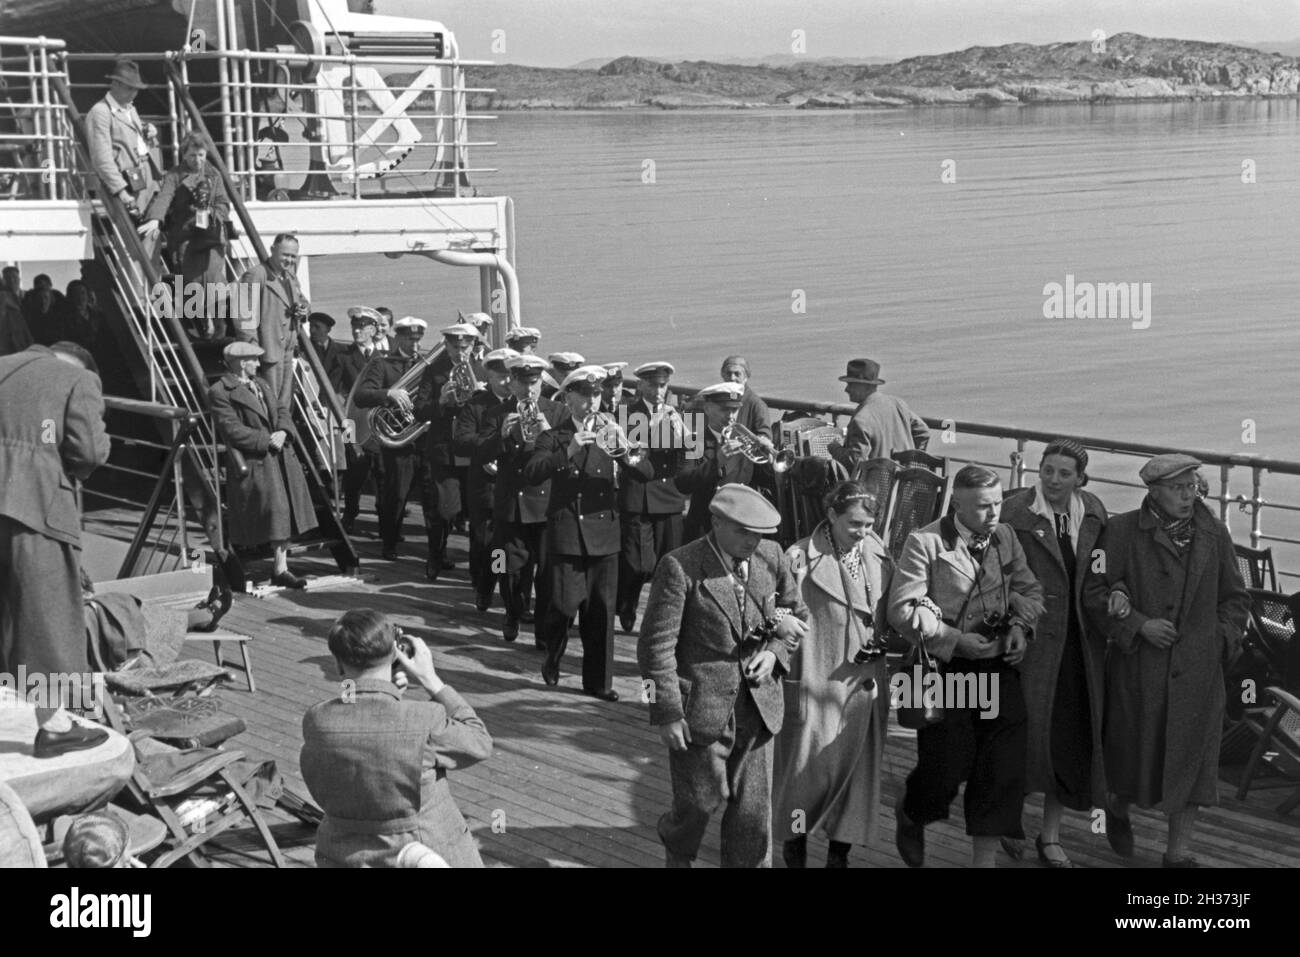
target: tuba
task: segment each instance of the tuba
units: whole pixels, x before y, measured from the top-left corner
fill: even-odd
[[[611,458],[619,460],[629,467],[634,467],[640,463],[645,456],[646,450],[638,444],[631,443],[624,430],[612,416],[598,412],[588,417],[584,423],[584,430],[596,433],[596,442]]]
[[[780,473],[789,469],[795,460],[795,452],[790,449],[781,449],[774,454],[761,444],[757,435],[739,423],[731,423],[722,430],[722,450],[725,455],[732,456],[739,454],[743,455],[755,464],[771,464],[774,471]]]
[[[372,434],[376,436],[381,444],[389,448],[401,448],[420,436],[431,427],[432,422],[421,422],[416,420],[412,411],[405,411],[387,406],[381,406],[371,410],[368,418]],[[410,393],[435,357],[434,350],[417,359],[411,367],[391,388],[400,388]]]
[[[458,405],[463,405],[468,402],[479,388],[480,384],[474,374],[468,352],[464,358],[453,366],[451,373],[452,392],[454,401]]]

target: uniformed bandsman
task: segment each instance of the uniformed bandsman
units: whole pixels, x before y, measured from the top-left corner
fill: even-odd
[[[348,309],[353,342],[341,351],[339,359],[341,374],[339,395],[345,405],[367,363],[380,351],[373,341],[378,331],[379,314],[367,306],[354,306]],[[352,535],[358,513],[361,490],[372,473],[375,477],[377,515],[381,510],[379,504],[382,484],[377,441],[372,441],[365,446],[349,442],[345,447],[347,467],[343,481],[344,505],[342,518],[344,530]]]
[[[533,327],[511,327],[505,334],[505,341],[508,347],[512,348],[521,354],[534,354],[541,337],[540,331]]]
[[[492,553],[494,481],[499,468],[494,457],[487,457],[490,432],[483,426],[492,409],[512,398],[510,386],[511,375],[505,363],[520,354],[507,348],[486,353],[483,365],[487,388],[477,392],[457,415],[454,432],[455,455],[468,457],[466,497],[469,523],[469,568],[478,611],[485,611],[490,607],[492,593],[499,577],[494,573]],[[506,581],[502,575],[501,588],[504,602]]]
[[[563,401],[559,396],[562,381],[572,371],[585,364],[585,359],[582,355],[575,352],[556,352],[548,355],[547,360],[550,366],[550,371],[543,375],[542,396],[549,398],[554,398],[558,401]]]
[[[709,505],[719,485],[735,483],[756,487],[764,472],[771,473],[771,466],[757,466],[741,453],[727,454],[723,446],[722,431],[736,420],[742,404],[744,387],[736,382],[722,382],[701,390],[697,395],[702,400],[706,424],[702,453],[697,459],[687,462],[676,478],[678,489],[690,496],[690,506],[685,524],[685,539],[688,543],[707,533],[711,525]]]

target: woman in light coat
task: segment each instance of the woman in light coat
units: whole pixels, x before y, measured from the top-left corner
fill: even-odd
[[[1064,808],[1080,811],[1102,805],[1105,793],[1101,741],[1106,637],[1086,621],[1083,603],[1083,582],[1108,515],[1099,498],[1081,489],[1087,481],[1088,452],[1077,442],[1058,438],[1046,446],[1040,463],[1038,486],[1011,493],[1004,502],[1000,520],[1015,529],[1030,568],[1043,587],[1045,607],[1037,622],[1020,670],[1028,717],[1026,792],[1044,794],[1043,826],[1035,844],[1039,862],[1052,867],[1072,867],[1059,841]]]
[[[893,564],[883,543],[872,530],[876,502],[861,483],[850,481],[835,484],[823,501],[826,519],[787,552],[810,614],[809,633],[793,656],[785,684],[786,718],[776,742],[774,765],[774,833],[784,838],[783,855],[787,867],[805,867],[807,834],[819,830],[831,840],[826,867],[845,867],[851,845],[869,845],[874,836],[880,799],[883,754],[889,710],[888,675],[884,654],[883,627]]]

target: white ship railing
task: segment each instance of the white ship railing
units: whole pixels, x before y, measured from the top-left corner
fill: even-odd
[[[63,63],[64,42],[56,39],[0,36],[0,199],[33,199],[62,200],[78,197],[82,191],[74,178],[76,171],[71,139],[62,105],[54,94],[53,80],[67,78]]]

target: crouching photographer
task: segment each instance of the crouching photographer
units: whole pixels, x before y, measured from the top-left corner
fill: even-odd
[[[463,698],[438,677],[428,646],[401,634],[385,616],[369,608],[347,611],[330,629],[327,643],[339,667],[341,695],[313,706],[303,719],[304,743],[300,758],[303,777],[312,796],[326,813],[317,837],[317,867],[395,867],[403,848],[416,841],[435,851],[452,867],[482,867],[478,850],[448,786],[447,773],[490,757],[493,745],[486,728]],[[392,679],[399,673],[424,690],[432,700],[406,700]]]

